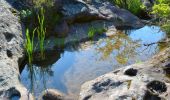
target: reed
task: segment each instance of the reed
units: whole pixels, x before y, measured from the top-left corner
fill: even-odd
[[[29,65],[32,65],[33,58],[34,44],[34,36],[36,29],[36,27],[33,31],[32,37],[30,37],[30,34],[29,29],[26,29],[26,38],[25,47],[28,58]]]
[[[46,30],[44,23],[45,19],[44,14],[45,12],[43,8],[41,8],[40,13],[39,15],[38,13],[38,19],[39,25],[37,29],[38,37],[39,44],[41,57],[43,59],[45,59],[45,55],[44,50],[45,52],[44,46],[44,42],[45,38]]]

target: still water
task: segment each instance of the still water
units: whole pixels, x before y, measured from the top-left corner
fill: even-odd
[[[123,66],[128,65],[135,63],[140,63],[147,60],[162,49],[162,46],[156,43],[157,42],[166,37],[166,34],[160,30],[160,28],[156,26],[146,26],[142,28],[135,30],[121,31],[110,37],[102,38],[97,39],[99,40],[93,41],[88,41],[71,46],[66,47],[63,51],[50,52],[47,56],[45,61],[41,62],[38,64],[34,64],[34,71],[30,73],[27,64],[21,73],[21,79],[22,83],[26,86],[28,90],[32,91],[37,98],[44,89],[48,88],[57,89],[64,93],[68,94],[70,97],[77,98],[80,90],[81,85],[85,82],[93,79],[99,76],[114,70],[115,69]]]

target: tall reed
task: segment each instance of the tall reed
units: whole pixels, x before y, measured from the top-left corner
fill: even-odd
[[[38,19],[39,25],[37,29],[38,37],[39,45],[40,49],[40,53],[43,60],[45,57],[44,50],[45,52],[44,46],[44,42],[45,38],[46,30],[44,23],[45,19],[44,14],[45,12],[43,8],[40,9],[40,14],[38,14]]]
[[[28,59],[29,64],[32,65],[33,58],[34,44],[34,36],[36,29],[36,27],[33,31],[32,37],[30,37],[30,34],[29,29],[26,29],[26,37],[25,48],[27,53]]]

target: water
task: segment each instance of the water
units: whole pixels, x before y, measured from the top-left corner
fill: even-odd
[[[21,81],[30,91],[34,91],[35,96],[38,97],[44,89],[49,88],[57,89],[64,93],[68,94],[70,97],[77,98],[80,90],[80,86],[85,82],[92,79],[111,71],[117,68],[135,63],[139,63],[147,60],[163,48],[159,44],[155,43],[166,37],[165,33],[161,31],[159,27],[153,26],[146,26],[142,28],[137,30],[132,30],[123,32],[119,32],[111,37],[98,39],[98,41],[89,41],[82,43],[78,45],[66,47],[63,52],[59,52],[49,53],[47,60],[38,64],[34,64],[34,72],[29,72],[27,64],[21,73]],[[147,45],[151,43],[154,45]]]

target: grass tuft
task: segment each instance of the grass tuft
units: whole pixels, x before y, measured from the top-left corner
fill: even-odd
[[[31,39],[29,29],[26,29],[26,38],[25,47],[28,58],[28,61],[31,66],[32,64],[33,58],[34,44],[34,36],[36,29],[36,27],[33,31],[32,37]]]

